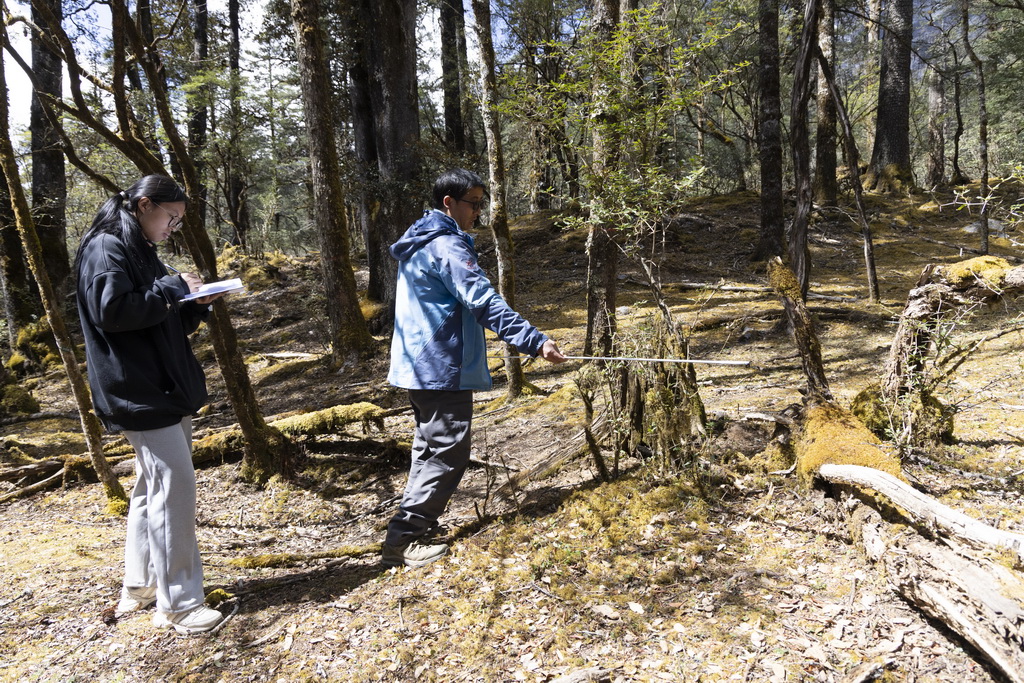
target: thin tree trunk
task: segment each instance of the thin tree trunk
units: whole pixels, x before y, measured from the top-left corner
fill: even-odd
[[[368,354],[374,345],[359,306],[354,275],[349,258],[349,238],[335,138],[332,95],[328,77],[329,69],[324,51],[324,38],[319,22],[322,11],[318,0],[292,0],[292,11],[299,71],[302,88],[312,176],[314,215],[320,244],[322,274],[326,294],[332,346],[332,366],[337,369],[354,356]]]
[[[960,63],[955,46],[953,46],[954,102],[955,119],[956,123],[953,138],[953,152],[951,162],[954,169],[950,179],[950,185],[963,185],[970,182],[970,178],[963,171],[960,166],[960,145],[964,131],[964,124],[962,110],[962,95]]]
[[[760,237],[752,258],[761,261],[784,254],[784,224],[781,101],[780,94],[779,43],[778,36],[779,0],[760,0],[758,5],[760,58],[758,75],[759,103],[758,119],[761,193],[760,198]]]
[[[491,198],[490,218],[498,265],[498,284],[501,295],[511,307],[515,308],[515,283],[514,248],[509,229],[505,198],[505,171],[500,122],[497,110],[497,87],[495,73],[495,59],[491,33],[491,17],[489,0],[472,0],[479,48],[482,62],[481,75],[482,99],[481,108],[487,143]],[[505,344],[505,369],[508,382],[507,396],[510,400],[521,396],[524,386],[524,379],[520,359],[513,346]]]
[[[240,149],[243,126],[241,106],[241,89],[242,77],[240,69],[240,31],[239,0],[228,0],[230,37],[229,48],[229,108],[228,112],[229,146],[226,173],[227,204],[231,223],[234,229],[236,243],[244,249],[248,249],[248,235],[251,227],[248,201],[242,171],[243,166]]]
[[[206,164],[204,160],[208,130],[208,86],[202,85],[188,100],[188,149],[195,166],[200,189],[199,194],[192,196],[201,224],[206,225]],[[191,57],[191,64],[194,74],[200,74],[207,68],[208,54],[208,15],[207,0],[191,0],[193,12],[193,51]]]
[[[925,185],[930,189],[943,185],[945,181],[945,127],[946,109],[944,79],[943,74],[938,70],[932,67],[927,67],[926,80],[928,91],[928,133],[927,138],[928,160]]]
[[[241,476],[254,483],[264,483],[274,474],[288,475],[292,472],[298,455],[297,447],[278,431],[268,427],[261,413],[224,300],[219,298],[213,305],[209,322],[214,350],[225,382],[228,398],[238,419],[245,443]],[[143,44],[142,37],[134,23],[126,20],[128,13],[124,0],[112,0],[112,13],[115,23],[115,35],[125,36],[143,67],[150,85],[153,102],[169,145],[180,165],[186,192],[192,197],[200,197],[202,191],[198,171],[178,130],[170,106],[159,55],[149,46]],[[188,204],[182,235],[202,278],[216,280],[217,267],[213,246],[201,220],[197,201]],[[134,154],[128,154],[128,158],[148,172],[164,172],[158,161],[151,170],[144,168],[145,156],[140,157],[139,146],[133,146]]]
[[[814,198],[817,203],[823,206],[836,206],[838,194],[837,171],[836,107],[823,71],[819,66],[817,84],[817,126],[815,148]],[[835,50],[835,0],[821,0],[820,11],[818,22],[818,43],[824,59],[834,70]]]
[[[809,218],[812,207],[812,186],[807,114],[810,97],[810,77],[812,61],[817,44],[817,18],[818,0],[806,0],[802,35],[798,55],[794,69],[794,81],[791,103],[791,141],[796,189],[796,207],[790,231],[788,249],[789,262],[799,282],[801,297],[805,299],[809,288],[810,266],[810,255],[808,245],[808,234]]]
[[[47,319],[57,343],[79,412],[83,431],[93,466],[105,490],[111,511],[123,512],[127,510],[127,496],[117,477],[112,472],[103,454],[99,420],[92,411],[91,399],[75,355],[75,348],[47,270],[44,255],[27,200],[23,192],[14,150],[9,134],[9,110],[5,68],[0,61],[0,164],[7,182],[12,207],[28,260],[39,289]],[[2,34],[4,45],[9,40],[5,26]]]
[[[852,124],[835,81],[832,66],[819,49],[817,55],[820,73],[828,86],[842,129],[845,154],[856,203],[861,231],[869,297],[869,301],[873,303],[879,300],[878,282],[871,227],[867,217],[867,212],[863,199],[863,188],[859,179],[859,169],[860,157],[855,138]]]
[[[984,65],[973,48],[970,38],[969,8],[967,0],[961,0],[961,16],[962,38],[968,56],[975,68],[978,84],[979,128],[979,154],[981,165],[980,194],[979,236],[980,242],[979,248],[982,254],[987,254],[989,250],[989,197],[990,193],[989,180],[988,125],[988,112],[986,100],[986,86]]]

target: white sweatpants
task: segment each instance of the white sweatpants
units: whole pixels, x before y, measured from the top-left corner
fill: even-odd
[[[191,417],[187,416],[178,424],[155,430],[135,431],[123,430],[124,435],[136,452],[136,482],[131,494],[126,541],[124,595],[135,594],[156,587],[157,610],[167,613],[179,613],[202,605],[204,601],[203,575],[195,528],[196,510],[196,479],[192,462]]]

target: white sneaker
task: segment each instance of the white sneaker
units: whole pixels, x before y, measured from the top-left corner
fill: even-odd
[[[115,610],[115,616],[120,617],[132,612],[139,611],[147,608],[156,602],[156,587],[148,587],[137,589],[130,589],[126,587],[122,589],[122,595],[118,604]]]
[[[207,632],[213,629],[223,620],[223,615],[218,611],[201,605],[185,612],[170,614],[158,611],[154,616],[153,625],[159,628],[174,628],[178,633],[191,634]]]

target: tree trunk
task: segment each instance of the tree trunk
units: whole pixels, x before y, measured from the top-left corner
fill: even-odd
[[[75,355],[75,345],[67,328],[58,297],[50,280],[40,239],[36,231],[27,199],[23,192],[14,150],[9,134],[9,108],[5,69],[0,61],[0,164],[8,185],[11,204],[27,258],[38,287],[48,322],[56,340],[80,415],[81,423],[93,466],[106,492],[109,510],[121,513],[127,510],[127,497],[118,479],[112,472],[103,455],[99,420],[92,411],[91,399]],[[5,27],[2,34],[3,42],[7,43],[8,37]]]
[[[989,250],[989,201],[990,197],[989,176],[988,129],[988,112],[986,100],[986,86],[984,65],[973,48],[970,41],[969,8],[967,0],[961,0],[961,17],[962,39],[968,56],[975,68],[978,84],[979,128],[979,154],[981,166],[979,228],[980,250],[982,254],[987,254]]]
[[[65,211],[67,192],[64,157],[59,134],[47,116],[40,98],[47,97],[59,100],[62,96],[62,67],[60,58],[37,33],[33,33],[31,41],[32,65],[37,91],[31,99],[30,121],[32,160],[32,206],[35,228],[42,244],[44,264],[52,285],[57,307],[61,309],[66,298],[71,269],[66,243],[66,226]],[[52,13],[61,17],[62,9],[60,0],[36,0],[33,4],[33,20],[39,24],[41,18],[35,8],[38,3],[45,2]]]
[[[911,43],[913,32],[913,0],[893,0],[886,8],[886,29],[882,41],[878,102],[874,146],[864,187],[881,192],[905,192],[911,189],[913,182],[910,154],[910,83]]]
[[[813,193],[816,202],[823,206],[836,206],[838,194],[837,169],[836,106],[823,70],[819,65],[817,83],[817,126],[815,146],[815,169]],[[835,68],[835,0],[821,0],[818,24],[818,42],[823,59],[832,67],[833,73]]]
[[[349,258],[349,238],[335,138],[334,112],[322,31],[319,22],[322,15],[319,0],[292,0],[292,11],[299,71],[302,88],[312,176],[314,214],[321,252],[321,262],[331,334],[333,368],[337,369],[355,356],[368,354],[374,346],[359,305],[354,274]]]
[[[929,66],[926,73],[926,81],[928,92],[928,130],[927,139],[928,159],[925,184],[930,190],[945,184],[945,126],[946,110],[944,77],[940,71]]]
[[[790,265],[800,284],[801,297],[805,299],[809,288],[810,256],[808,245],[808,234],[809,218],[813,203],[807,116],[810,97],[810,80],[811,68],[817,44],[817,18],[818,0],[806,0],[802,34],[799,51],[794,70],[794,81],[791,103],[791,142],[796,190],[796,206],[789,236],[788,251]]]
[[[784,222],[781,101],[780,92],[779,44],[778,36],[779,0],[760,0],[758,7],[759,29],[759,62],[758,83],[760,107],[758,117],[761,195],[760,200],[761,223],[759,240],[753,255],[754,260],[764,260],[784,254]]]
[[[412,222],[421,215],[422,198],[419,181],[420,164],[415,21],[417,14],[415,0],[377,0],[369,3],[369,13],[362,13],[370,28],[364,35],[369,39],[369,72],[371,79],[370,97],[373,109],[375,140],[380,181],[377,189],[378,211],[377,230],[368,236],[367,252],[372,290],[379,293],[379,302],[387,305],[389,311],[393,310],[397,280],[397,264],[389,253],[389,248]]]
[[[857,147],[852,124],[835,81],[834,73],[831,65],[819,49],[817,55],[819,71],[828,86],[834,106],[842,127],[844,149],[858,213],[861,230],[868,289],[869,301],[873,303],[879,301],[879,292],[876,266],[873,249],[873,238],[863,198],[863,189],[859,177],[860,154]]]
[[[348,91],[356,172],[355,213],[371,273],[379,273],[384,266],[378,263],[380,258],[389,256],[382,254],[376,242],[383,229],[377,225],[380,219],[379,205],[381,200],[378,189],[379,173],[369,67],[370,59],[365,18],[370,10],[367,0],[354,0],[345,8],[344,21],[349,41],[347,58],[348,74]],[[371,302],[387,302],[388,290],[395,285],[378,277],[369,277],[367,297]],[[383,331],[381,324],[387,326],[391,318],[390,313],[382,318],[375,317],[368,322],[375,333]]]
[[[461,155],[465,150],[465,133],[462,114],[463,99],[459,61],[458,18],[464,12],[462,0],[440,0],[441,58],[442,82],[445,131],[445,141],[456,155]]]
[[[613,226],[591,220],[587,240],[587,325],[583,355],[612,355],[616,323],[615,318],[617,279],[618,248],[614,241]],[[618,154],[618,142],[615,137],[616,118],[606,100],[605,86],[601,82],[602,74],[597,74],[594,78],[591,92],[592,112],[591,138],[592,142],[591,189],[596,202],[604,201],[604,194],[601,190],[606,171],[615,164]],[[619,0],[596,0],[593,9],[593,30],[599,45],[609,45],[619,24]],[[595,342],[600,352],[595,354]]]
[[[188,150],[195,166],[200,193],[191,196],[199,217],[200,224],[206,225],[206,164],[204,158],[207,143],[209,90],[208,86],[202,85],[188,99]],[[208,68],[208,17],[207,0],[191,0],[193,12],[193,51],[191,57],[191,65],[194,75],[202,74]]]
[[[235,237],[234,242],[246,250],[248,246],[248,235],[251,225],[245,182],[242,171],[243,165],[240,152],[243,123],[241,107],[241,90],[242,78],[240,68],[240,33],[239,0],[228,0],[230,38],[229,47],[229,108],[228,112],[229,146],[226,173],[226,202]]]
[[[950,179],[950,185],[963,185],[970,182],[970,178],[963,171],[960,166],[960,145],[964,131],[964,126],[962,108],[962,94],[960,65],[955,46],[952,48],[954,57],[953,62],[954,86],[954,108],[956,124],[953,137],[953,152],[951,162],[954,169]]]
[[[505,198],[505,172],[500,123],[497,108],[497,87],[495,73],[495,59],[491,33],[491,17],[489,0],[472,0],[481,59],[481,77],[482,97],[481,108],[487,143],[491,198],[490,218],[498,265],[498,290],[511,308],[515,309],[515,285],[514,248],[509,229]],[[513,346],[505,344],[505,367],[508,384],[507,397],[510,401],[520,396],[525,385],[520,358]]]
[[[5,178],[0,173],[0,279],[4,303],[4,312],[7,325],[8,345],[11,350],[15,349],[18,330],[28,323],[44,314],[38,295],[38,288],[35,287],[25,261],[24,252],[19,235]]]

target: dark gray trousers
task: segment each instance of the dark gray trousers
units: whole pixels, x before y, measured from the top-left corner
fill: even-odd
[[[473,391],[408,390],[414,411],[415,425],[409,477],[399,509],[389,523],[385,543],[398,546],[403,545],[425,534],[434,527],[460,483],[469,462],[471,446],[471,429]]]

